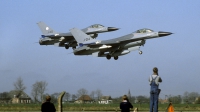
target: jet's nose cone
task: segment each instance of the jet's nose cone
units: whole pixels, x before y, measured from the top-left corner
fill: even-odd
[[[165,36],[173,34],[174,33],[169,32],[165,32],[159,31],[158,34],[159,37]]]
[[[120,29],[118,28],[112,27],[108,27],[108,31],[114,31]]]

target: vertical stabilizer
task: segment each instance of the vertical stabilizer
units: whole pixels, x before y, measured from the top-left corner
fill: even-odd
[[[43,34],[43,35],[54,34],[56,33],[53,29],[48,26],[43,22],[41,22],[41,21],[37,23],[39,27]]]
[[[78,43],[88,43],[96,41],[94,40],[96,39],[91,38],[90,36],[86,34],[82,31],[76,28],[72,28],[74,29],[70,29],[70,31]]]

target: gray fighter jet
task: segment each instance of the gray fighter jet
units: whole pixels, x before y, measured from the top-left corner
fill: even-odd
[[[149,39],[157,38],[173,34],[170,32],[161,32],[163,31],[156,32],[150,29],[145,28],[143,29],[138,30],[130,34],[120,37],[108,40],[101,41],[99,40],[94,39],[87,35],[82,31],[76,28],[74,28],[70,30],[70,31],[78,43],[79,45],[79,47],[73,51],[74,55],[91,55],[99,57],[106,57],[108,60],[112,58],[113,56],[115,60],[117,60],[119,55],[120,56],[130,53],[130,52],[135,50],[139,50],[139,54],[142,54],[142,51],[140,51],[140,46],[144,45],[146,40]]]
[[[55,31],[44,23],[45,22],[40,22],[38,23],[37,23],[43,34],[40,39],[39,42],[40,45],[53,45],[61,47],[65,47],[67,50],[69,47],[73,47],[71,48],[75,49],[77,45],[77,43],[74,38],[70,32],[68,33],[59,33]],[[112,27],[106,27],[102,25],[98,24],[93,24],[95,25],[92,25],[86,28],[82,29],[83,33],[84,32],[92,38],[96,38],[98,35],[98,33],[108,32],[118,30],[118,28]]]

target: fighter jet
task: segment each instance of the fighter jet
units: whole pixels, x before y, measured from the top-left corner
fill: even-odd
[[[69,47],[73,47],[71,48],[75,49],[77,45],[77,43],[74,38],[72,34],[70,32],[66,33],[59,33],[54,30],[48,26],[43,22],[38,22],[40,23],[37,23],[43,34],[40,39],[39,42],[40,45],[53,45],[61,47],[65,47],[67,50]],[[112,27],[106,27],[102,25],[98,24],[93,24],[95,25],[92,25],[86,28],[82,29],[83,33],[84,32],[92,38],[96,38],[98,35],[98,33],[108,32],[118,30],[118,28]]]
[[[76,28],[74,28],[70,30],[70,31],[78,43],[79,47],[73,51],[74,55],[91,55],[99,57],[106,57],[108,60],[112,58],[110,57],[114,57],[115,60],[117,60],[119,56],[125,55],[131,52],[132,51],[139,50],[139,54],[142,54],[142,52],[140,49],[140,47],[144,45],[146,40],[149,39],[157,38],[173,34],[170,32],[164,32],[162,31],[156,32],[150,29],[144,28],[145,29],[141,29],[127,35],[112,39],[108,40],[102,40],[104,41],[94,39],[89,36],[82,31]]]

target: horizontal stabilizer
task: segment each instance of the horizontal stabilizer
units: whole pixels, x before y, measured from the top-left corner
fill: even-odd
[[[60,45],[60,43],[54,43],[54,46],[59,47]]]
[[[91,56],[99,57],[99,52],[95,52],[91,54],[93,55]]]

